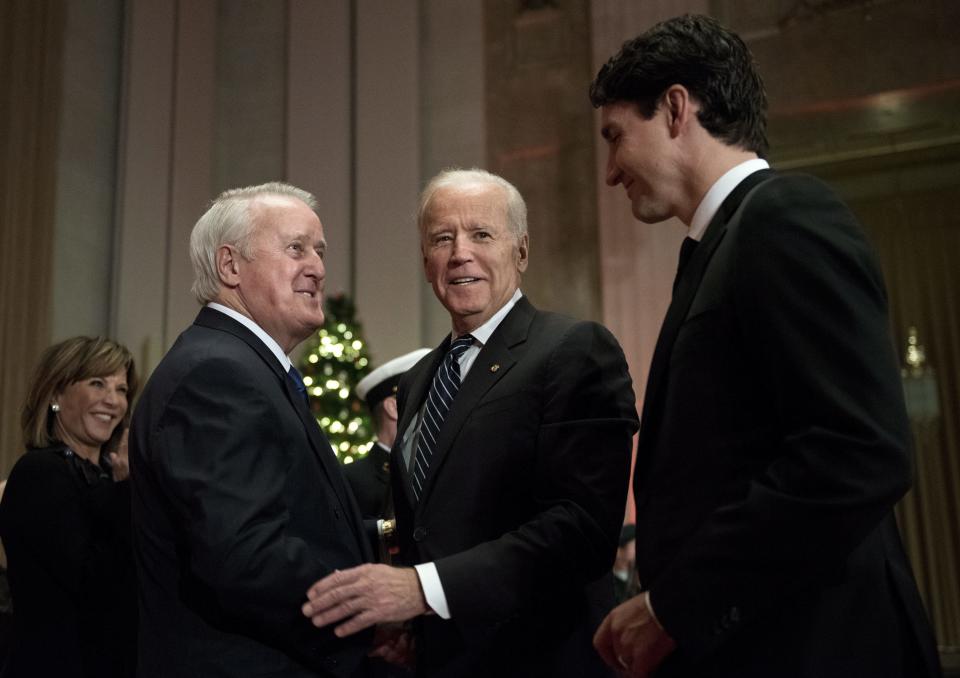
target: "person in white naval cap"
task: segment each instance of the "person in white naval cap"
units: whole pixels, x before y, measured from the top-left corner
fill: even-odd
[[[373,370],[360,381],[356,388],[357,395],[365,400],[374,421],[376,441],[367,455],[343,467],[345,474],[360,507],[364,519],[381,519],[388,513],[387,497],[390,484],[389,475],[390,452],[397,434],[397,411],[396,392],[400,377],[429,352],[429,348],[421,348],[393,359]]]

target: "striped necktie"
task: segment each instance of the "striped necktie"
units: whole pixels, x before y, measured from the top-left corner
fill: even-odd
[[[415,463],[413,471],[413,489],[415,497],[419,501],[426,480],[426,476],[439,438],[440,429],[461,384],[459,359],[475,340],[471,335],[465,335],[453,341],[434,377],[425,405],[416,452]]]

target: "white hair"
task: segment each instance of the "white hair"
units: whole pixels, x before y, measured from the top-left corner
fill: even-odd
[[[431,201],[438,190],[449,188],[455,189],[479,186],[492,186],[503,189],[507,213],[507,224],[514,234],[518,241],[527,233],[527,209],[524,199],[516,188],[508,181],[499,176],[482,169],[476,168],[467,169],[451,168],[443,171],[432,178],[420,194],[417,216],[417,223],[422,238],[424,232],[426,215]]]
[[[317,200],[313,195],[304,190],[283,182],[269,182],[263,184],[227,190],[220,194],[196,223],[192,231],[190,241],[190,257],[194,272],[194,280],[191,290],[201,306],[216,299],[220,290],[220,280],[217,268],[217,250],[224,245],[234,245],[246,260],[252,259],[251,238],[256,221],[251,206],[260,198],[267,196],[283,196],[298,199],[315,212],[317,208]]]

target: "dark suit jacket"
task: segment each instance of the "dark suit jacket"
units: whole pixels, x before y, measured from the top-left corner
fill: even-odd
[[[6,678],[53,676],[69,678],[130,678],[134,675],[137,619],[135,572],[130,537],[130,493],[128,481],[115,482],[99,468],[57,445],[50,448],[30,450],[17,461],[11,473],[0,507],[0,534],[8,557],[10,586],[15,609],[13,646],[2,675]]]
[[[363,519],[376,519],[383,518],[385,514],[386,496],[388,492],[390,479],[389,465],[390,461],[390,452],[379,443],[375,443],[367,455],[351,464],[343,466],[343,471],[357,500]]]
[[[359,666],[370,643],[367,634],[338,641],[329,629],[315,630],[300,611],[308,586],[336,568],[347,568],[371,560],[354,499],[342,477],[332,450],[274,355],[251,331],[219,311],[204,308],[156,368],[137,406],[131,428],[130,447],[135,549],[140,577],[141,620],[139,676],[348,676]]]
[[[936,660],[932,638],[891,511],[911,482],[910,432],[890,333],[885,290],[876,260],[852,214],[828,188],[813,178],[763,171],[748,177],[725,201],[684,270],[658,340],[645,397],[634,484],[637,507],[637,564],[641,586],[649,589],[654,612],[679,645],[658,676],[933,676]]]
[[[452,616],[448,622],[431,615],[417,620],[417,661],[420,674],[442,676],[588,676],[604,673],[589,641],[604,612],[613,604],[609,574],[623,517],[632,436],[637,426],[634,396],[623,353],[613,336],[602,326],[536,310],[522,297],[481,349],[444,422],[419,504],[414,502],[402,456],[403,440],[399,438],[393,452],[393,492],[401,543],[401,559],[409,563],[435,562]],[[398,394],[401,437],[419,411],[450,338],[402,377]],[[599,577],[603,596],[586,588]]]

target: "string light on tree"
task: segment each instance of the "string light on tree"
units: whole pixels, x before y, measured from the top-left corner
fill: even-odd
[[[362,325],[357,321],[354,303],[344,293],[328,297],[325,306],[325,323],[308,342],[299,368],[310,397],[312,411],[342,463],[351,463],[368,452],[374,443],[373,427],[365,405],[355,394],[355,386],[370,370],[370,358],[362,333]]]

